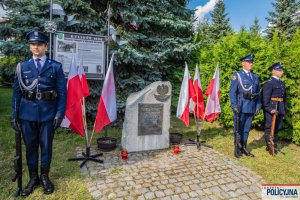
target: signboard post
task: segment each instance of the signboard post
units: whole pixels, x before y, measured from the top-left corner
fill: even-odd
[[[105,76],[105,59],[106,55],[105,48],[105,37],[94,35],[77,33],[57,31],[54,38],[54,59],[62,63],[64,71],[67,77],[73,53],[77,61],[82,60],[83,66],[87,79],[94,79],[103,80]]]

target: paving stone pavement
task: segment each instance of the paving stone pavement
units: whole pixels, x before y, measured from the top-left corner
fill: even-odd
[[[194,146],[190,146],[180,145],[181,152],[175,156],[172,149],[142,152],[129,153],[127,161],[122,160],[118,149],[111,152],[103,152],[103,156],[99,157],[105,161],[102,164],[88,161],[81,169],[81,173],[85,176],[88,188],[94,198],[103,200],[110,199],[117,200],[121,199],[136,200],[142,200],[155,199],[170,200],[199,199],[204,200],[227,199],[242,199],[244,200],[261,199],[261,177],[249,169],[239,164],[236,160],[226,157],[220,153],[212,149],[204,147],[199,150]],[[77,157],[81,156],[82,149],[77,146]],[[91,154],[100,153],[96,148],[91,148]]]

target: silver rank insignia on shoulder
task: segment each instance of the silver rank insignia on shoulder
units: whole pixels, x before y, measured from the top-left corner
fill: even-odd
[[[234,74],[232,77],[232,80],[236,80],[236,76]]]

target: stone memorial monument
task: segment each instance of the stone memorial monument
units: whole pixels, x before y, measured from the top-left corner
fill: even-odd
[[[123,124],[122,137],[122,148],[127,150],[129,152],[133,152],[169,148],[169,138],[170,116],[171,96],[171,92],[172,88],[170,82],[157,81],[149,85],[141,91],[132,94],[127,98],[125,114],[125,119]]]

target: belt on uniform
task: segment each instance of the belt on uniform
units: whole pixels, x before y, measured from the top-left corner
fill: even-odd
[[[56,100],[57,94],[57,92],[52,90],[53,91],[48,91],[38,92],[26,91],[26,90],[22,92],[24,98],[28,100],[46,100],[51,101],[52,99],[52,101]]]
[[[271,100],[274,101],[283,102],[283,98],[273,97],[271,97]]]
[[[242,96],[246,99],[253,100],[257,100],[259,95],[258,93],[251,94],[249,93],[240,93],[239,96]]]

